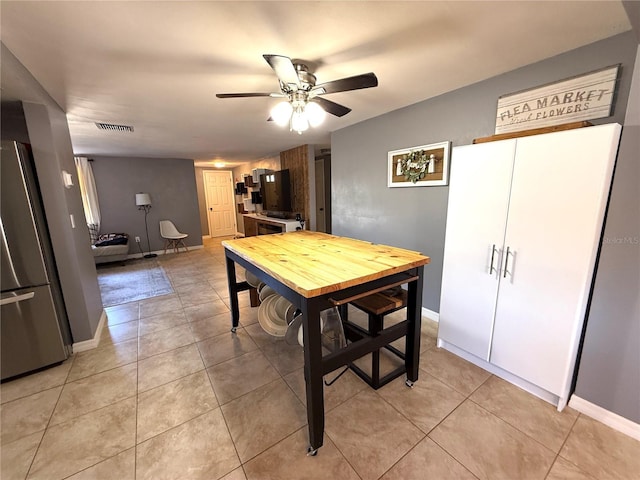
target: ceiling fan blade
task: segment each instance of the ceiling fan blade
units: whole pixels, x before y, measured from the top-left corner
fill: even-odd
[[[317,103],[327,112],[337,117],[341,117],[349,113],[352,110],[349,108],[344,106],[321,97],[316,97],[309,101]]]
[[[370,72],[365,74],[349,77],[320,84],[315,86],[312,90],[313,91],[321,89],[325,91],[318,94],[325,94],[341,92],[360,89],[375,87],[378,85],[378,79],[374,73]]]
[[[254,93],[228,93],[216,94],[216,98],[233,98],[254,97],[281,97],[285,95],[278,93],[260,93],[256,92]]]
[[[264,54],[263,57],[275,72],[278,78],[282,84],[290,86],[292,90],[296,90],[301,87],[297,71],[290,58],[285,56]]]

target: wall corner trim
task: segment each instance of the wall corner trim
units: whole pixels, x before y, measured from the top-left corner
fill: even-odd
[[[74,343],[72,347],[74,353],[76,353],[93,349],[99,346],[102,331],[107,321],[107,315],[105,310],[103,309],[98,326],[92,339],[75,343]]]
[[[574,395],[572,395],[569,404],[570,407],[585,415],[606,425],[622,433],[640,441],[640,424],[634,422],[630,420]]]

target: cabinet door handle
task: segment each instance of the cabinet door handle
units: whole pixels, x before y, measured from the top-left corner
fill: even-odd
[[[489,274],[492,275],[495,269],[496,272],[497,271],[494,267],[494,261],[496,250],[496,246],[494,243],[492,246],[491,260],[490,263],[490,269]]]
[[[512,272],[509,272],[508,269],[509,256],[510,254],[513,258],[513,252],[511,251],[509,246],[507,246],[506,254],[504,260],[504,267],[503,278],[506,278],[508,273],[512,276]]]

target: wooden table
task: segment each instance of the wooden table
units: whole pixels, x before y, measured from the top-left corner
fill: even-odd
[[[406,335],[405,365],[408,385],[412,386],[418,378],[423,278],[423,268],[431,259],[417,252],[318,232],[300,231],[224,241],[232,318],[232,332],[236,332],[239,322],[238,292],[251,288],[247,283],[236,281],[235,264],[239,264],[296,306],[303,314],[304,367],[309,435],[309,453],[314,455],[323,443],[324,421],[323,376]],[[344,316],[349,302],[374,292],[402,284],[408,284],[407,319],[384,330],[377,336],[357,341],[336,352],[322,356],[320,322],[320,311],[339,305]]]

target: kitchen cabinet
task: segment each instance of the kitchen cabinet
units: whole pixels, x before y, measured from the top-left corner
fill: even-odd
[[[244,229],[244,233],[245,237],[254,236],[258,235],[258,226],[257,221],[254,217],[250,217],[245,214],[243,217]]]
[[[260,235],[278,233],[283,233],[297,230],[300,226],[300,221],[289,219],[284,219],[268,218],[264,216],[255,214],[243,214],[244,223],[245,237]]]
[[[621,128],[617,123],[592,127],[454,148],[452,156],[440,312],[439,345],[458,353],[563,408],[567,403],[579,341],[585,316]]]

